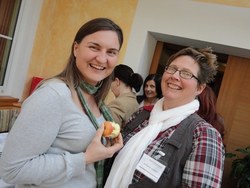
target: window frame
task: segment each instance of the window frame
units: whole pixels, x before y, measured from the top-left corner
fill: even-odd
[[[0,96],[10,96],[21,99],[23,92],[27,76],[30,61],[32,53],[32,50],[35,39],[36,31],[39,21],[41,8],[44,0],[22,0],[14,35],[9,57],[5,76],[3,86],[0,86]]]
[[[0,77],[0,86],[2,86],[3,85],[9,58],[9,56],[14,37],[16,25],[17,23],[19,12],[21,6],[22,0],[3,0],[3,1],[0,6],[2,11],[1,13],[2,19],[0,19],[2,23],[1,28],[0,36],[1,44],[0,44],[2,49],[1,50],[0,55],[1,61],[0,66],[1,64]]]

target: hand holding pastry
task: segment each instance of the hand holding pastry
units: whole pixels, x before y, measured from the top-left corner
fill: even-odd
[[[121,149],[123,146],[123,140],[119,129],[119,133],[115,132],[116,133],[112,135],[115,137],[112,142],[112,144],[109,144],[105,146],[101,141],[103,137],[104,129],[104,123],[97,131],[95,136],[92,141],[87,148],[85,155],[86,164],[93,163],[97,161],[112,157],[114,153]],[[118,133],[118,137],[117,135]]]

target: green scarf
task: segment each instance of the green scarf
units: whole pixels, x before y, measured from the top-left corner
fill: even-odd
[[[96,119],[90,110],[86,101],[82,93],[82,89],[83,90],[90,94],[95,94],[101,86],[102,84],[97,85],[99,86],[93,86],[83,81],[82,81],[80,85],[76,89],[78,96],[85,111],[92,123],[95,128],[98,129],[99,127],[99,126]],[[102,188],[103,186],[103,182],[104,164],[104,160],[103,160],[95,163],[96,174],[97,182],[97,188]],[[104,117],[107,121],[113,121],[112,115],[111,114],[108,109],[105,105],[103,101],[100,101],[99,105],[98,106]]]

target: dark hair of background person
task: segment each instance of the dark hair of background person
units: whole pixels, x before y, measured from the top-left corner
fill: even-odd
[[[114,31],[117,35],[119,42],[120,46],[119,50],[121,49],[123,42],[123,33],[121,28],[111,20],[107,18],[98,18],[91,20],[84,24],[77,32],[71,47],[71,53],[69,57],[68,62],[64,70],[56,76],[54,76],[61,79],[71,88],[75,88],[81,84],[79,83],[83,80],[82,75],[78,69],[77,69],[75,60],[74,51],[74,45],[75,43],[79,43],[83,40],[82,39],[89,35],[99,31]],[[95,99],[97,103],[97,104],[107,96],[112,80],[112,73],[111,75],[104,79],[101,87],[95,95]]]
[[[198,95],[198,99],[200,102],[200,106],[198,111],[197,112],[198,115],[200,116],[209,123],[215,128],[216,128],[223,138],[224,136],[225,131],[224,126],[224,122],[222,116],[216,112],[216,100],[217,100],[214,92],[210,86],[209,88],[208,84],[206,87],[200,95]]]
[[[149,74],[145,79],[143,85],[143,97],[142,101],[143,100],[147,98],[144,91],[145,87],[147,82],[151,80],[154,80],[156,88],[157,97],[159,100],[162,96],[161,84],[161,80],[162,76],[158,74]]]
[[[128,86],[129,86],[135,90],[136,92],[140,91],[140,89],[143,83],[143,79],[141,75],[137,73],[133,73],[135,72],[128,66],[123,64],[119,64],[114,68],[113,75],[113,79],[114,81],[116,77],[117,78],[123,82]]]

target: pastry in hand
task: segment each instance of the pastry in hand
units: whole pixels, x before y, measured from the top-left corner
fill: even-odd
[[[120,125],[114,122],[106,121],[104,123],[104,130],[103,135],[104,137],[115,138],[119,135],[120,131]]]

